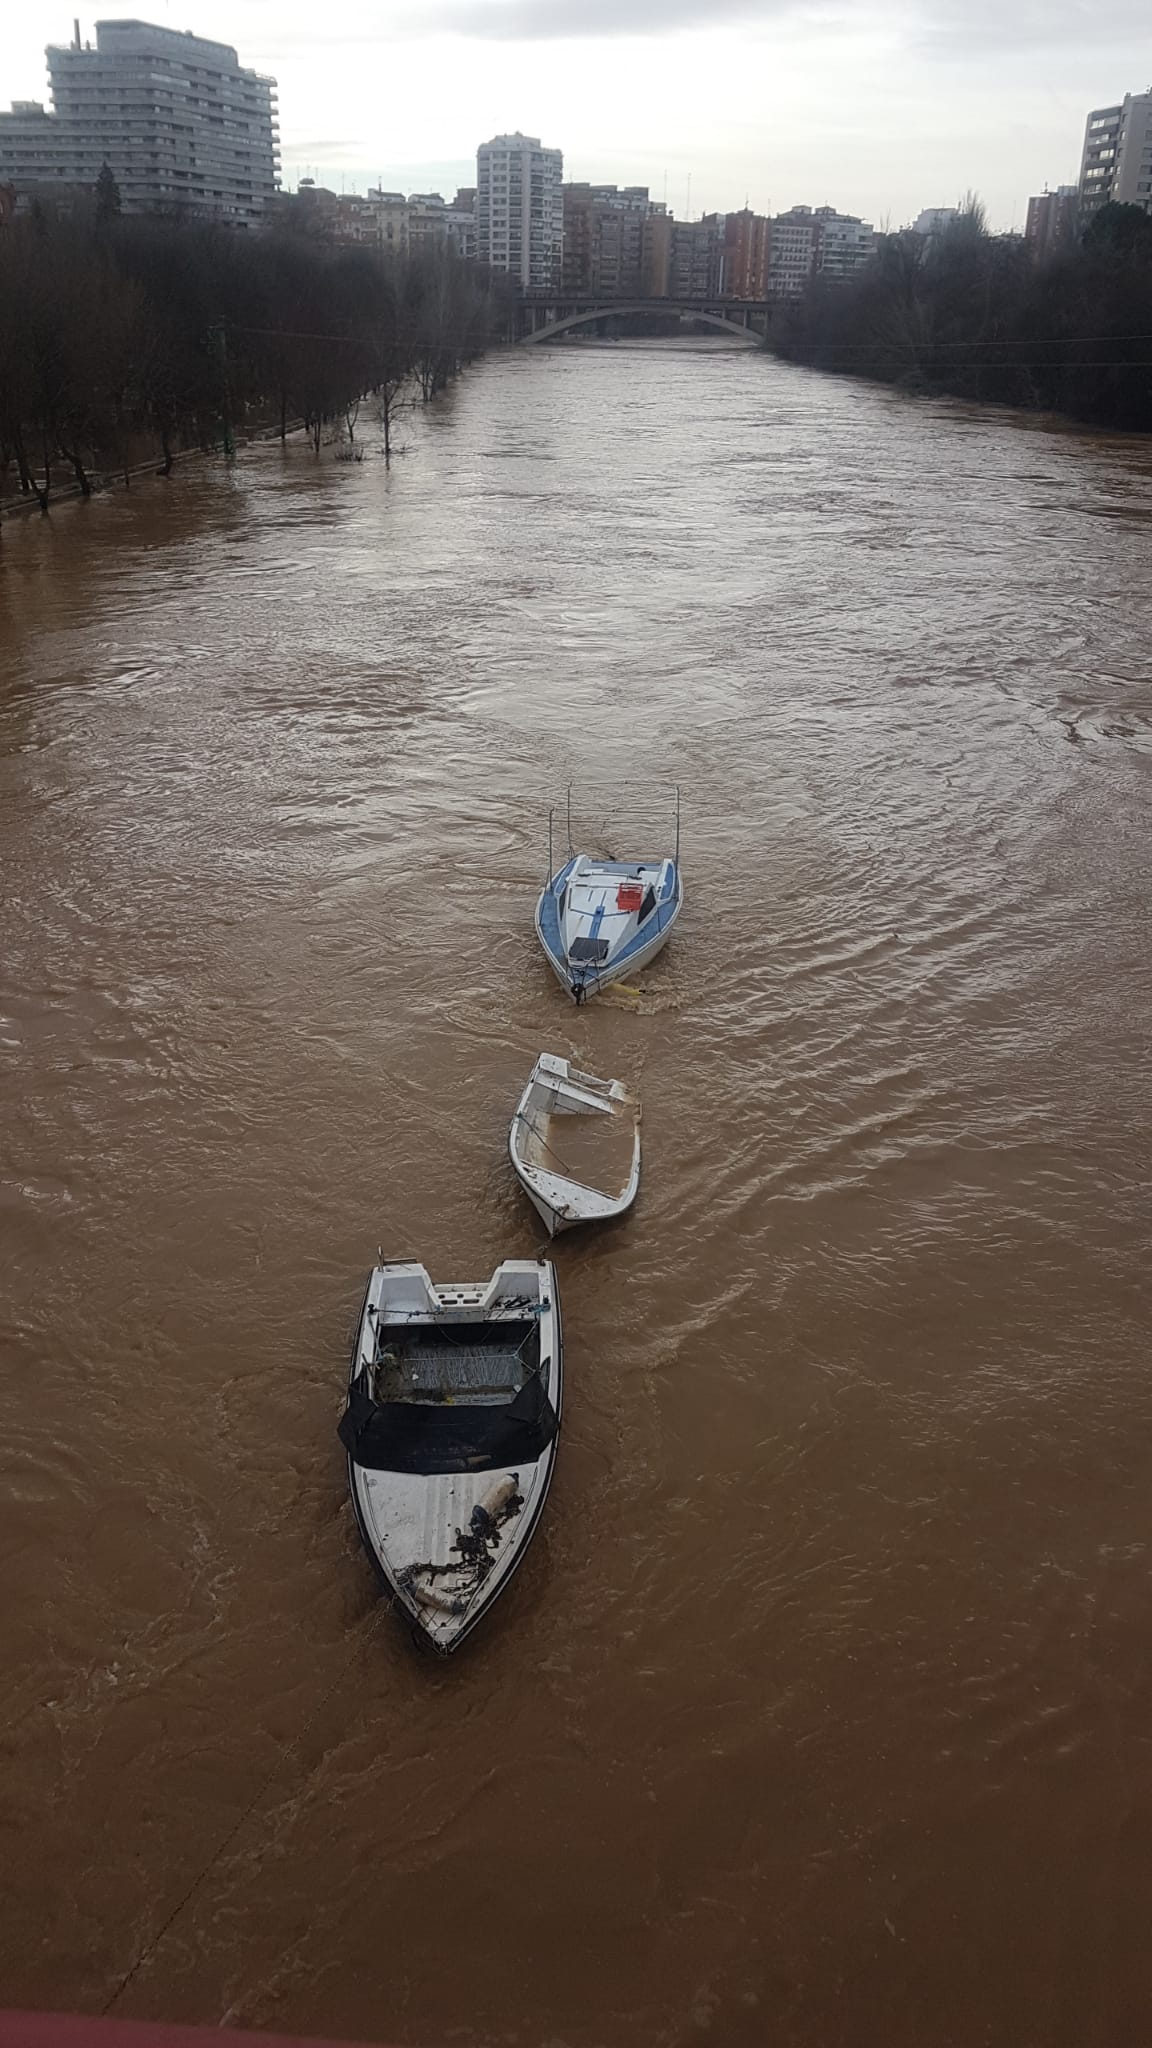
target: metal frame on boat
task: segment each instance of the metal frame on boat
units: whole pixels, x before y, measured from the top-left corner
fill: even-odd
[[[683,906],[683,889],[680,874],[680,788],[676,785],[674,854],[623,860],[577,852],[572,842],[572,785],[566,797],[569,858],[558,870],[554,866],[555,806],[549,812],[548,874],[535,909],[537,936],[554,971],[576,1002],[649,963],[664,946]],[[632,790],[635,784],[617,785]]]
[[[373,1565],[423,1640],[442,1655],[457,1648],[505,1588],[518,1567],[540,1517],[551,1481],[562,1409],[562,1333],[555,1271],[547,1261],[507,1260],[485,1282],[434,1284],[422,1264],[412,1261],[382,1262],[371,1273],[352,1350],[348,1402],[338,1431],[347,1451],[350,1492],[359,1530]]]
[[[624,1213],[635,1199],[639,1183],[641,1155],[640,1106],[619,1080],[604,1080],[580,1071],[562,1057],[541,1053],[514,1114],[509,1133],[509,1151],[513,1168],[552,1236],[580,1223],[606,1220]],[[571,1129],[578,1119],[615,1137],[612,1125],[623,1123],[631,1130],[631,1156],[623,1172],[613,1172],[610,1154],[598,1163],[594,1181],[587,1177],[588,1168],[570,1163],[564,1156],[565,1128]]]

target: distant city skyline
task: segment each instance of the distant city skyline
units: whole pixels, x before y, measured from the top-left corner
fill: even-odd
[[[1142,1],[1118,0],[1090,21],[1078,0],[1000,6],[984,0],[712,0],[445,0],[443,7],[417,7],[414,0],[348,0],[335,15],[287,0],[147,0],[134,11],[143,19],[234,44],[243,64],[278,78],[284,186],[308,175],[337,189],[454,190],[475,181],[475,147],[491,135],[521,129],[563,151],[566,179],[645,184],[681,218],[742,207],[774,215],[798,203],[829,204],[893,227],[976,189],[996,228],[1023,228],[1029,195],[1077,179],[1086,111],[1144,90],[1152,72],[1152,45]],[[0,44],[0,101],[48,98],[43,46],[71,40],[73,12],[65,0],[23,0]],[[105,8],[80,18],[81,37],[93,36],[95,19],[124,12]]]

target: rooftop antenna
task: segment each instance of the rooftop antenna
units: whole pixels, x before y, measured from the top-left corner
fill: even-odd
[[[73,49],[79,52],[81,48],[80,27],[79,18],[74,18],[74,28]]]
[[[690,171],[687,177],[686,198],[686,219],[691,219],[691,195],[692,177]]]

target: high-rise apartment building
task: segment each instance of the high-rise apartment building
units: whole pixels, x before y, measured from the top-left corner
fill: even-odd
[[[771,221],[768,269],[769,297],[792,297],[800,295],[817,274],[841,279],[853,275],[875,252],[875,233],[872,225],[856,217],[840,215],[835,208],[798,206]]]
[[[820,230],[817,268],[821,274],[832,277],[847,277],[853,275],[875,253],[875,233],[872,224],[857,217],[840,215],[833,207],[822,207],[815,210],[815,218]]]
[[[692,222],[673,222],[671,234],[670,288],[673,298],[706,298],[722,295],[725,242],[725,215],[711,214]]]
[[[1152,92],[1126,96],[1120,104],[1090,112],[1087,119],[1079,185],[1080,210],[1088,218],[1107,202],[1134,204],[1152,212]]]
[[[770,221],[746,208],[725,215],[721,284],[725,296],[745,300],[762,300],[766,297],[770,240]]]
[[[694,222],[672,222],[671,229],[670,288],[673,296],[757,300],[767,297],[771,222],[746,208],[726,214],[709,214]]]
[[[543,147],[539,139],[518,133],[496,137],[479,147],[477,154],[476,242],[478,260],[512,276],[523,288],[538,291],[556,290],[561,282],[563,234],[562,182],[563,152]]]
[[[1034,262],[1043,263],[1073,240],[1078,218],[1078,187],[1063,184],[1055,191],[1029,197],[1024,239]]]
[[[78,29],[72,45],[48,47],[47,56],[54,112],[31,103],[18,103],[0,119],[0,177],[19,185],[91,186],[107,162],[117,183],[125,213],[173,208],[193,217],[212,217],[247,227],[258,222],[277,185],[278,155],[274,81],[240,66],[234,48],[184,33],[134,20],[97,22],[95,47],[80,42]]]
[[[768,290],[771,297],[791,297],[801,295],[816,272],[820,242],[820,227],[810,206],[796,206],[772,220],[768,270]]]
[[[667,295],[670,224],[665,205],[650,200],[648,188],[574,183],[563,186],[563,248],[562,281],[565,292],[602,294],[607,297],[661,297]]]

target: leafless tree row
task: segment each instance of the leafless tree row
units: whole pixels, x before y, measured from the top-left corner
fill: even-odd
[[[371,394],[389,453],[397,408],[411,395],[430,400],[502,330],[508,316],[498,280],[440,247],[403,260],[278,233],[249,236],[157,218],[86,217],[40,211],[0,231],[0,491],[34,497],[44,511],[63,484],[89,494],[98,478],[156,459],[166,474],[181,449],[232,447],[237,436],[261,427],[305,426],[315,448],[338,422],[350,433],[361,401]]]
[[[781,356],[827,370],[866,376],[915,390],[1059,412],[1110,428],[1152,432],[1152,218],[1136,207],[1113,205],[1101,209],[1082,236],[1039,267],[1022,241],[989,236],[980,203],[971,200],[943,234],[930,240],[908,232],[885,237],[869,265],[852,280],[819,282],[774,324],[770,345]]]

